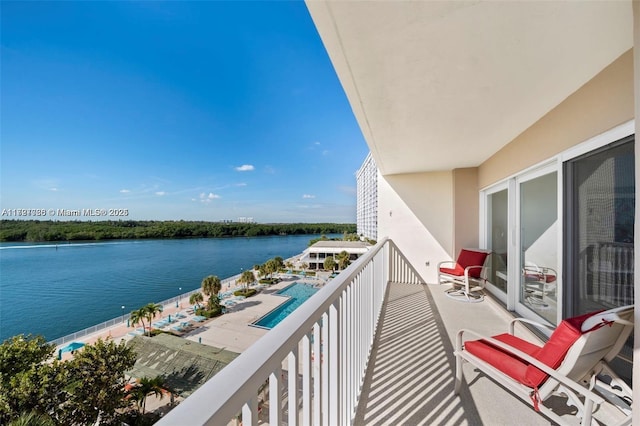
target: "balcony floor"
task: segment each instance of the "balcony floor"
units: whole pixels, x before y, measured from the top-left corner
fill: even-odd
[[[531,425],[550,424],[550,421],[468,364],[464,368],[465,381],[459,396],[454,395],[455,362],[453,352],[455,335],[460,328],[468,328],[486,335],[492,335],[507,331],[509,322],[513,317],[494,300],[487,296],[482,303],[465,303],[449,299],[444,293],[448,286],[391,283],[389,288],[361,398],[354,425],[504,425],[508,424]],[[536,337],[523,327],[515,329],[518,335],[535,341]]]

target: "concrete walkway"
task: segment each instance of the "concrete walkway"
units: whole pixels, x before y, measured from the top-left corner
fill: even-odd
[[[508,392],[474,370],[467,364],[465,370],[466,381],[459,396],[453,394],[455,370],[453,351],[455,335],[460,328],[470,328],[489,335],[507,330],[510,315],[488,297],[481,303],[463,303],[448,298],[443,294],[447,286],[427,285],[414,285],[394,283],[389,285],[388,294],[371,360],[355,422],[356,425],[541,425],[550,423]]]

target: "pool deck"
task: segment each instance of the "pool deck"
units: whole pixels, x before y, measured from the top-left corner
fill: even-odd
[[[266,333],[269,330],[249,325],[289,299],[281,296],[276,296],[272,294],[296,282],[315,284],[324,283],[324,281],[313,277],[292,276],[287,274],[278,274],[282,281],[262,289],[259,293],[254,296],[239,302],[224,314],[218,317],[200,322],[192,321],[193,314],[179,321],[190,321],[194,328],[180,336],[204,344],[227,349],[234,352],[242,352]],[[117,342],[131,340],[133,331],[142,328],[140,324],[128,327],[125,322],[79,338],[75,341],[87,344],[95,343],[99,339],[113,340]],[[190,307],[184,300],[179,306],[165,306],[164,312],[153,321],[156,322],[169,316],[182,312]],[[61,356],[63,360],[69,359],[74,356],[68,351]],[[58,355],[58,350],[65,347],[72,342],[67,342],[57,347],[54,355]],[[221,292],[229,290],[228,288],[223,288]]]
[[[221,316],[204,322],[203,325],[181,337],[207,345],[225,349],[240,353],[244,351],[270,330],[252,326],[251,324],[288,300],[288,298],[272,295],[295,282],[315,284],[319,282],[316,278],[292,278],[282,274],[283,281],[264,289],[256,295],[240,302]]]

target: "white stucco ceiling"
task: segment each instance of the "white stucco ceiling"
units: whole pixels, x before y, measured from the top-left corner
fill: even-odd
[[[376,162],[383,174],[409,173],[477,166],[555,107],[633,45],[631,1],[476,1],[464,2],[432,1],[342,1],[320,2],[308,0],[307,5]]]

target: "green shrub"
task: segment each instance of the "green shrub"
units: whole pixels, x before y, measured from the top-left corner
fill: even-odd
[[[242,289],[234,291],[234,296],[239,296],[250,297],[256,294],[258,290],[254,289],[250,288],[251,289]]]
[[[222,314],[222,306],[218,306],[217,308],[211,309],[210,310],[203,307],[196,310],[196,315],[205,316],[203,317],[209,318],[213,318],[218,316]]]

